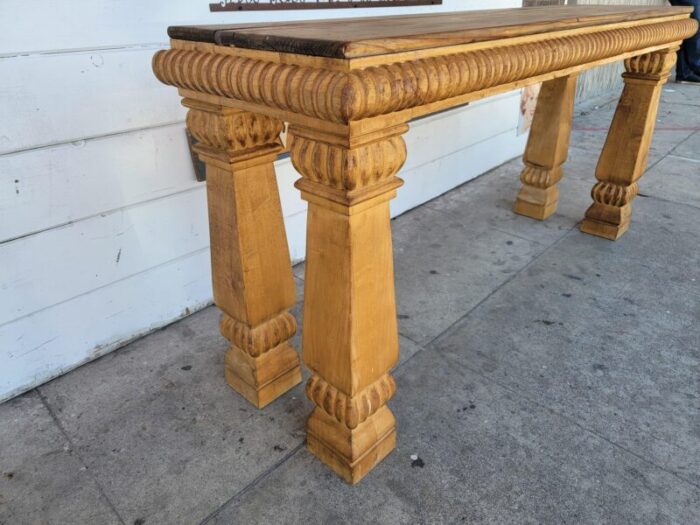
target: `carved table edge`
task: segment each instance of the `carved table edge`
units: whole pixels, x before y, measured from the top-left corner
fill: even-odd
[[[331,127],[348,126],[356,122],[388,115],[406,121],[415,116],[416,108],[425,108],[426,112],[440,110],[436,106],[446,101],[455,106],[462,97],[503,87],[516,88],[520,83],[556,72],[591,67],[599,62],[631,57],[648,51],[677,45],[697,30],[697,23],[694,19],[674,17],[661,22],[612,29],[602,25],[597,31],[563,36],[545,34],[542,38],[516,44],[504,40],[503,45],[346,71],[273,62],[231,54],[229,48],[210,46],[209,51],[175,48],[157,51],[153,59],[153,68],[156,75],[163,83],[179,87],[188,95],[198,93],[240,102],[241,107],[262,108],[285,120],[307,123],[324,122]]]

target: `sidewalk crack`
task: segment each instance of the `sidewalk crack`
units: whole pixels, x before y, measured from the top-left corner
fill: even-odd
[[[70,450],[75,452],[75,456],[85,469],[88,475],[95,484],[100,494],[104,499],[108,506],[122,525],[126,525],[125,522],[110,499],[107,495],[102,485],[91,470],[86,462],[82,457],[75,446],[71,438],[65,429],[45,396],[39,387],[34,389],[59,430],[70,446]]]
[[[225,509],[229,507],[236,506],[244,495],[251,491],[271,474],[295,455],[300,450],[304,447],[306,441],[303,441],[295,447],[285,456],[269,468],[259,475],[238,492],[232,496],[220,506],[201,521],[199,525],[204,525],[211,522],[215,518]]]

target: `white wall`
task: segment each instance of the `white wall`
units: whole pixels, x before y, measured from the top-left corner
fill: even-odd
[[[624,71],[624,65],[623,60],[615,63],[585,71],[579,75],[577,82],[577,100],[581,101],[590,98],[603,95],[601,94],[621,92],[623,84],[622,75]],[[583,5],[588,4],[611,5],[654,5],[661,6],[668,5],[667,0],[569,0],[567,4],[574,4]]]
[[[208,14],[208,0],[134,1],[85,0],[28,2],[24,0],[0,1],[0,265],[0,400],[9,398],[116,348],[134,338],[211,303],[205,192],[203,183],[195,182],[184,133],[184,113],[175,89],[159,84],[151,74],[150,59],[155,51],[167,46],[167,25],[373,15],[516,6],[520,0],[447,0],[439,7],[282,12]],[[407,181],[391,209],[397,215],[521,153],[525,138],[516,136],[519,94],[513,93],[416,121],[408,134],[409,156],[401,175]],[[276,163],[292,258],[298,262],[304,255],[305,205],[292,185],[297,176],[287,158]]]

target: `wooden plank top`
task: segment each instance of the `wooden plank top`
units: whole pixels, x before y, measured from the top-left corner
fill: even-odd
[[[687,15],[693,11],[693,7],[591,6],[558,6],[455,12],[431,14],[322,20],[312,21],[235,25],[175,26],[168,28],[170,38],[213,43],[242,48],[264,50],[314,56],[345,59],[493,40],[644,20]]]

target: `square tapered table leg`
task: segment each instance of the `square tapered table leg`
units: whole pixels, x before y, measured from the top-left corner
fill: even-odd
[[[296,331],[296,319],[287,311],[295,304],[295,289],[273,162],[283,149],[280,137],[283,127],[282,121],[265,116],[188,99],[183,102],[189,109],[187,123],[189,131],[199,142],[194,148],[207,167],[207,188],[214,300],[223,313],[220,332],[232,343],[225,357],[225,377],[230,386],[259,408],[268,404],[301,381],[300,359],[289,343]]]

